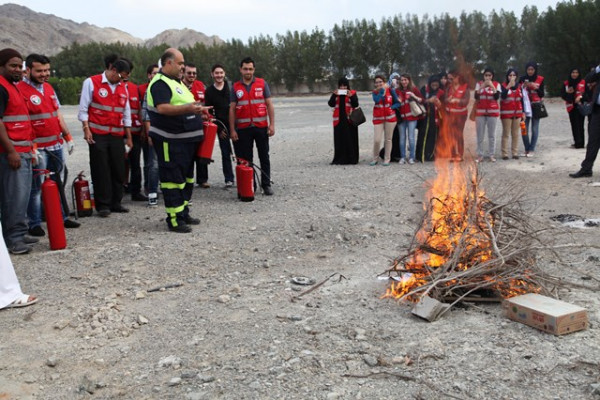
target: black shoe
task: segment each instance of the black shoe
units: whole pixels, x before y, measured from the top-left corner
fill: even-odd
[[[184,222],[188,225],[200,225],[201,221],[199,218],[195,218],[188,215],[188,216],[184,218]]]
[[[592,177],[592,172],[590,171],[579,170],[578,172],[569,174],[570,177],[575,178],[588,177]]]
[[[28,245],[38,243],[39,241],[39,239],[38,238],[27,235],[24,235],[23,240],[22,239],[23,243],[24,243]]]
[[[117,205],[119,206],[114,206],[110,208],[111,213],[112,212],[121,213],[128,213],[129,211],[130,210],[126,208],[121,205]]]
[[[174,226],[169,225],[168,227],[169,231],[179,233],[188,233],[192,232],[192,228],[188,225],[184,223],[181,223],[180,225]]]
[[[42,227],[38,225],[39,226],[33,226],[35,227],[29,229],[28,232],[30,236],[42,237],[45,236],[45,232]]]
[[[80,227],[80,223],[77,222],[69,219],[66,219],[64,222],[64,227],[67,228],[76,228]]]
[[[512,159],[517,160],[519,159],[519,156],[518,155],[514,155],[513,157],[512,155]]]
[[[148,197],[141,193],[136,193],[138,194],[132,194],[131,196],[131,200],[134,201],[148,201]]]
[[[108,209],[101,209],[97,211],[99,216],[103,218],[104,218],[108,217],[111,213],[112,212]]]
[[[503,156],[502,159],[505,160],[509,160],[509,157],[507,156]]]
[[[264,195],[270,196],[274,194],[273,190],[272,190],[271,186],[265,186],[264,185],[263,190]]]

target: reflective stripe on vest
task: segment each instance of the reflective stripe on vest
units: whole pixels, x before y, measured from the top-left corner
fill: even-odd
[[[95,123],[89,122],[89,127],[95,129],[108,133],[120,133],[124,131],[124,127],[115,127],[100,125]]]
[[[55,112],[49,113],[34,114],[30,114],[30,119],[33,121],[38,120],[49,119],[54,117],[58,117],[58,113],[56,110]]]
[[[53,136],[39,137],[35,138],[33,142],[38,144],[49,143],[53,142],[58,141],[61,139],[61,135],[51,135]]]
[[[26,147],[31,147],[33,144],[33,142],[29,141],[14,141],[9,139],[13,146]]]
[[[180,133],[175,134],[167,132],[158,128],[151,126],[150,132],[152,132],[162,137],[169,139],[185,139],[197,137],[203,137],[203,130],[198,130]]]
[[[121,107],[114,107],[102,105],[91,101],[90,106],[104,111],[113,112],[124,112],[125,108]]]
[[[11,116],[6,116],[2,117],[2,121],[5,122],[21,122],[28,121],[30,120],[29,115],[9,115]]]

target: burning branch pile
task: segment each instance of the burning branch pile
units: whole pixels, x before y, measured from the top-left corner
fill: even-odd
[[[536,253],[542,243],[540,236],[544,230],[537,230],[529,223],[530,219],[522,209],[517,198],[505,204],[494,204],[481,189],[477,170],[465,171],[460,164],[448,164],[433,183],[425,207],[425,213],[421,226],[415,235],[408,254],[395,260],[388,272],[393,281],[384,296],[416,302],[426,295],[442,302],[456,302],[477,297],[484,297],[498,300],[530,292],[548,292],[546,286],[552,279],[546,276],[535,264]]]

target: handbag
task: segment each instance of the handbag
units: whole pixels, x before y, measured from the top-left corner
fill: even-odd
[[[532,113],[533,118],[538,119],[544,118],[548,117],[548,113],[544,103],[542,102],[534,102],[536,103],[531,103]]]
[[[587,116],[592,114],[593,108],[593,103],[589,102],[581,102],[577,104],[577,108],[579,112],[582,116]]]
[[[414,117],[418,117],[423,115],[427,112],[425,108],[422,104],[418,102],[413,100],[409,100],[409,102],[411,113]]]
[[[366,122],[366,118],[361,108],[357,107],[352,110],[349,116],[350,121],[354,126],[358,126],[365,122]]]

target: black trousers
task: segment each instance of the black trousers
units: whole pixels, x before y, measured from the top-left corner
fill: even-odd
[[[581,170],[587,172],[591,172],[600,147],[600,105],[594,105],[588,136],[589,136],[588,141],[586,152],[586,156],[584,160],[581,164]]]
[[[194,163],[196,151],[198,144],[197,142],[166,141],[153,137],[153,146],[156,152],[158,162],[160,185],[165,205],[167,215],[166,220],[169,226],[174,227],[184,223],[189,214],[188,204],[193,192],[194,176]]]
[[[132,196],[141,193],[142,173],[140,164],[140,160],[142,148],[142,140],[140,135],[132,135],[133,146],[128,153],[128,157],[130,172],[129,190]]]
[[[108,209],[120,206],[123,195],[123,184],[125,180],[125,153],[123,137],[119,136],[92,134],[95,144],[89,144],[90,165],[91,175],[94,188],[95,205],[97,210]]]
[[[261,176],[261,185],[264,187],[271,185],[271,174],[269,150],[269,137],[267,132],[267,128],[251,127],[237,130],[238,136],[238,141],[234,143],[235,150],[237,157],[241,158],[250,162],[253,162],[253,148],[255,142],[260,163],[260,167],[262,171]]]
[[[585,118],[579,111],[576,106],[568,113],[571,126],[574,143],[574,148],[581,148],[585,147],[585,139],[584,126]]]

